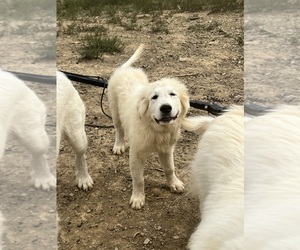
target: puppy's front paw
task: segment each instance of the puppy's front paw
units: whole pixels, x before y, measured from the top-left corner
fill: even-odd
[[[93,186],[94,183],[90,175],[88,173],[86,176],[82,176],[78,177],[77,178],[78,187],[81,189],[86,190],[84,191],[90,190]]]
[[[171,190],[171,192],[176,193],[181,193],[183,192],[185,188],[183,183],[177,178],[174,178],[172,182],[168,184],[170,185],[169,186]]]
[[[145,196],[143,195],[132,195],[130,201],[131,207],[134,209],[140,209],[144,206],[145,202]]]
[[[39,177],[35,178],[35,182],[34,184],[35,188],[41,189],[46,191],[50,191],[50,190],[55,188],[56,186],[56,178],[51,174],[47,175],[49,176],[43,177]]]
[[[125,145],[120,146],[114,145],[113,149],[113,153],[117,155],[119,155],[125,152]]]

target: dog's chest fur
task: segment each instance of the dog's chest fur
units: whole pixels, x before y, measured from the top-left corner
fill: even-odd
[[[138,147],[141,151],[156,152],[166,152],[170,150],[171,149],[169,148],[174,146],[178,140],[180,136],[180,129],[178,126],[174,126],[172,129],[168,128],[169,129],[160,128],[162,129],[158,130],[151,128],[144,129],[144,131],[140,133],[139,132],[135,130],[134,135],[134,136],[138,137],[138,134],[142,134],[144,136],[138,138],[138,141],[132,139],[133,143],[138,143],[140,147]]]

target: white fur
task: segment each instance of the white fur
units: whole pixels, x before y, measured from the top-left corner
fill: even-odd
[[[262,116],[251,118],[245,117],[244,140],[245,157],[244,161],[245,175],[244,218],[241,214],[241,208],[232,205],[240,203],[242,195],[226,192],[228,187],[241,189],[242,185],[240,174],[216,168],[216,166],[228,166],[228,162],[220,165],[221,160],[231,154],[236,164],[242,155],[237,148],[229,147],[228,141],[237,125],[232,118],[224,123],[219,123],[219,130],[213,129],[213,124],[222,117],[216,118],[211,124],[207,125],[207,119],[202,121],[207,130],[202,135],[197,156],[193,166],[194,188],[198,193],[201,203],[202,220],[196,231],[191,237],[189,245],[190,249],[251,250],[298,250],[300,245],[300,166],[299,162],[300,150],[300,108],[296,106],[283,106]],[[195,124],[196,118],[191,125],[196,128]],[[216,152],[215,148],[219,148],[220,154]],[[213,133],[208,137],[209,130]],[[197,123],[200,127],[200,118]]]
[[[85,108],[84,104],[75,88],[73,86],[70,80],[61,72],[57,72],[57,154],[59,151],[59,147],[61,139],[62,133],[65,134],[68,141],[72,147],[76,155],[76,176],[78,187],[84,190],[90,189],[93,185],[93,181],[91,177],[88,172],[86,161],[87,139],[85,131]]]
[[[144,47],[141,44],[132,57],[112,74],[108,84],[108,94],[109,104],[112,115],[115,128],[115,141],[113,151],[116,155],[125,152],[125,141],[124,137],[126,132],[129,139],[130,149],[130,168],[133,184],[133,192],[130,201],[132,208],[139,209],[144,206],[145,200],[144,187],[143,166],[147,158],[151,152],[157,152],[166,175],[168,185],[173,192],[182,192],[184,189],[184,185],[176,176],[174,170],[173,152],[176,143],[180,135],[180,128],[183,117],[185,116],[189,107],[189,99],[186,87],[177,80],[172,78],[164,78],[150,84],[146,75],[142,69],[134,68],[129,65],[138,59]],[[166,106],[170,113],[162,112]]]
[[[268,250],[300,250],[300,159],[300,107],[292,106],[284,106],[272,112],[262,116],[253,118],[246,123],[245,130],[245,237],[243,250],[251,250],[255,249]]]
[[[185,123],[185,127],[187,127],[201,130],[201,137],[195,159],[191,166],[192,186],[192,192],[197,195],[200,201],[201,221],[196,230],[192,235],[188,244],[188,248],[192,250],[230,250],[225,245],[230,241],[234,241],[236,236],[243,232],[243,212],[244,198],[243,194],[244,190],[243,180],[244,176],[243,159],[244,152],[243,147],[243,138],[244,126],[243,109],[240,107],[236,107],[223,115],[214,119],[210,117],[202,117],[184,121],[186,122],[191,121],[193,125]],[[200,129],[200,124],[205,127]]]
[[[56,181],[54,176],[50,172],[46,158],[46,153],[49,147],[49,139],[45,130],[46,114],[46,109],[43,102],[37,97],[35,93],[26,86],[23,81],[22,81],[10,73],[0,70],[0,158],[3,156],[6,142],[9,135],[11,132],[18,140],[32,155],[31,162],[33,169],[34,184],[36,188],[40,188],[47,190],[56,186]]]

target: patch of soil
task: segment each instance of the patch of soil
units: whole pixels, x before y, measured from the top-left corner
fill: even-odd
[[[175,163],[177,175],[187,185],[187,191],[182,194],[171,194],[165,183],[165,178],[155,154],[149,159],[145,167],[145,183],[146,203],[143,209],[136,211],[130,208],[129,203],[132,187],[128,163],[128,150],[121,156],[112,155],[114,128],[93,127],[88,125],[98,125],[103,126],[112,125],[112,121],[100,111],[99,99],[102,89],[78,83],[74,83],[87,107],[86,130],[89,142],[87,161],[90,173],[95,182],[93,189],[87,192],[79,190],[74,183],[74,155],[69,145],[64,140],[61,145],[57,171],[58,182],[57,189],[57,203],[59,218],[59,249],[99,249],[103,250],[132,249],[185,249],[191,234],[199,222],[199,202],[188,194],[189,186],[189,167],[197,146],[198,136],[188,132],[183,132],[175,151]],[[166,22],[169,33],[151,33],[151,27],[155,19],[149,15],[138,15],[137,21],[140,31],[126,30],[120,26],[109,23],[106,15],[95,17],[83,17],[75,21],[83,25],[94,24],[108,26],[108,34],[119,37],[124,41],[125,49],[124,54],[104,55],[103,59],[88,61],[79,60],[79,36],[71,36],[64,34],[63,30],[73,22],[69,21],[59,21],[59,35],[57,39],[57,61],[58,69],[86,75],[109,77],[113,70],[124,62],[131,56],[140,43],[146,44],[145,51],[136,65],[145,69],[151,81],[167,76],[176,76],[188,87],[191,99],[215,101],[223,105],[243,104],[243,35],[243,12],[237,12],[210,14],[206,12],[188,13],[177,13],[163,12],[160,18]],[[207,113],[192,108],[188,115],[202,115]],[[188,28],[193,25],[206,27],[196,32]],[[104,109],[109,113],[106,95],[104,101]],[[206,28],[213,23],[212,28]]]
[[[300,37],[299,33],[300,27],[299,23],[300,19],[299,13],[297,9],[291,10],[257,12],[250,12],[245,15],[245,101],[248,103],[255,103],[264,106],[272,106],[280,104],[299,104],[300,86],[299,70],[300,58],[298,51],[300,47]]]
[[[5,218],[5,231],[3,239],[3,249],[8,250],[57,249],[56,196],[56,190],[48,192],[35,189],[31,177],[32,169],[30,165],[30,158],[29,154],[14,138],[10,138],[7,143],[5,150],[5,154],[0,161],[0,208]],[[45,45],[45,38],[49,42],[54,41],[55,37],[55,16],[43,15],[40,13],[32,15],[26,20],[18,16],[1,16],[0,23],[0,64],[1,69],[43,75],[55,75],[56,66],[54,60],[50,61],[41,59],[40,49]],[[48,153],[48,163],[53,174],[55,174],[56,157],[55,122],[56,92],[56,88],[54,84],[50,85],[30,82],[25,83],[43,100],[47,107],[48,113],[46,129],[49,135],[51,142],[51,146]]]

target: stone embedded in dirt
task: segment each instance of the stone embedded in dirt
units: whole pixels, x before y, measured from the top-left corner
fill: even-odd
[[[149,238],[146,238],[143,244],[145,245],[149,244],[150,240]]]
[[[88,208],[86,212],[89,213],[92,211],[89,209]]]
[[[34,222],[33,227],[40,227],[42,224],[42,222],[37,222],[39,223],[35,223]]]
[[[179,240],[179,236],[175,235],[174,237],[173,235],[173,239],[177,240],[178,238]]]

